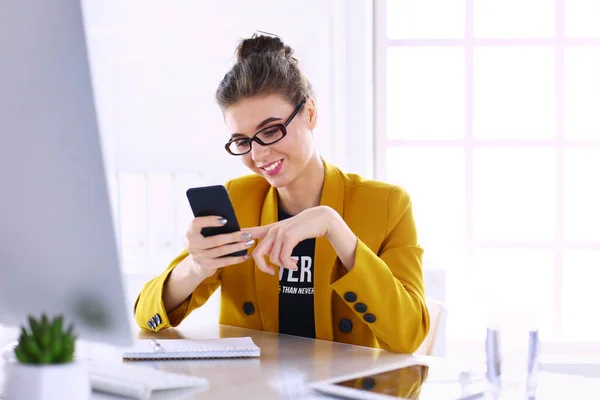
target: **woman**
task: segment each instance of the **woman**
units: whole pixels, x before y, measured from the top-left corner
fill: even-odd
[[[156,331],[177,325],[194,310],[203,305],[217,288],[221,286],[221,306],[220,323],[230,325],[361,345],[408,353],[416,351],[429,331],[429,316],[425,301],[421,263],[423,250],[419,247],[409,196],[402,188],[344,173],[322,159],[317,152],[312,132],[317,123],[318,115],[311,85],[301,72],[290,48],[277,37],[256,36],[242,41],[237,50],[237,62],[220,83],[216,96],[231,136],[225,147],[228,152],[242,161],[254,174],[229,181],[226,186],[241,227],[250,227],[239,232],[204,238],[200,233],[202,228],[218,226],[224,222],[220,216],[195,218],[188,227],[186,248],[161,275],[145,284],[135,304],[136,322],[141,328]],[[220,257],[242,249],[250,249],[248,256]]]

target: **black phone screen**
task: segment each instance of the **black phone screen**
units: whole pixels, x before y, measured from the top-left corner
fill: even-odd
[[[206,237],[222,234],[240,231],[240,227],[238,222],[229,196],[225,187],[221,185],[189,188],[186,193],[194,217],[211,216],[219,216],[227,219],[226,225],[216,227],[207,227],[202,229],[201,234]],[[241,256],[247,254],[247,250],[246,249],[233,253],[228,256]]]

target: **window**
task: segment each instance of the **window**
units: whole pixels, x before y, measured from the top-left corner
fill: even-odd
[[[600,341],[600,325],[596,318],[589,318],[587,304],[597,304],[600,299],[595,285],[600,279],[600,85],[600,0],[417,0],[375,1],[375,178],[402,185],[411,194],[417,226],[425,252],[424,267],[447,270],[448,339],[482,340],[489,317],[498,314],[511,324],[534,318],[546,342]]]

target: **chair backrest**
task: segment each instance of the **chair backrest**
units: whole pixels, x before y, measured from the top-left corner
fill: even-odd
[[[432,298],[427,298],[427,306],[429,311],[430,321],[430,329],[425,339],[415,354],[419,354],[431,356],[441,354],[435,354],[435,349],[437,342],[437,340],[441,333],[445,328],[445,319],[447,310],[444,304]]]

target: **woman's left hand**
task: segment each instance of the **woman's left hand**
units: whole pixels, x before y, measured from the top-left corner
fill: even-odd
[[[292,251],[298,243],[306,239],[328,236],[334,221],[340,216],[328,206],[318,206],[305,210],[290,218],[269,225],[245,229],[244,231],[251,233],[253,239],[262,239],[252,253],[257,267],[262,271],[274,275],[274,269],[266,263],[265,258],[267,254],[272,264],[297,269],[297,260],[291,258]]]

